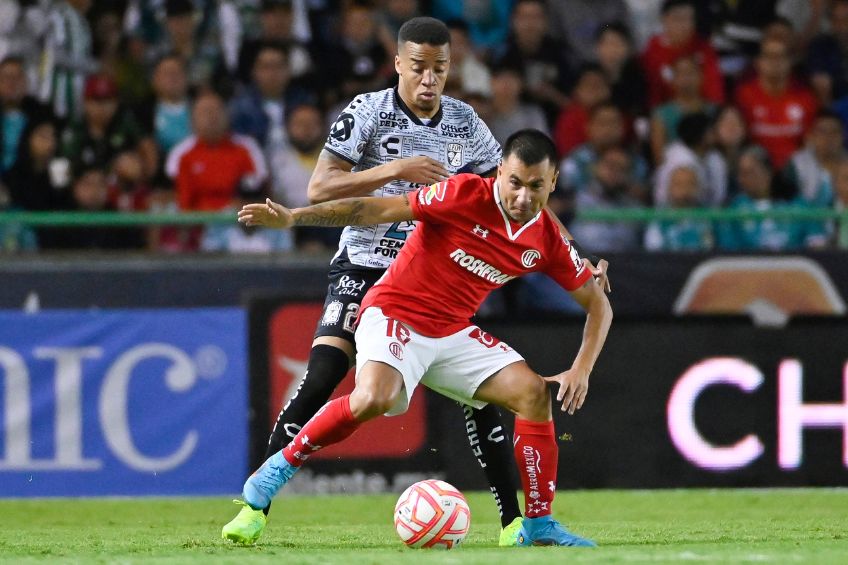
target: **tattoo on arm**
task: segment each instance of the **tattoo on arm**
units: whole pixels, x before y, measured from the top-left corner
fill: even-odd
[[[294,222],[294,226],[342,227],[352,225],[362,225],[365,202],[360,198],[355,198],[328,202],[315,205],[305,209],[297,215]]]

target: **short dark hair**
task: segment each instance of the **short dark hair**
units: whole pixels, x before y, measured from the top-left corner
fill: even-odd
[[[682,7],[689,7],[695,10],[695,4],[693,0],[665,0],[662,5],[661,10],[661,15],[666,15],[670,11],[677,8]]]
[[[426,44],[435,46],[450,45],[450,33],[447,26],[441,21],[435,18],[434,17],[416,17],[406,21],[399,29],[397,39],[399,44],[407,42],[418,44]]]
[[[22,56],[14,55],[8,55],[0,60],[0,67],[3,67],[7,65],[12,64],[17,65],[25,69],[25,62]]]
[[[837,122],[842,126],[842,117],[838,113],[831,109],[827,108],[822,108],[816,113],[814,117],[814,121],[825,120],[833,120]]]
[[[554,143],[549,136],[537,129],[523,129],[513,133],[505,142],[502,153],[502,157],[505,161],[510,155],[516,155],[525,165],[534,165],[540,163],[546,159],[550,162],[552,166],[556,167],[557,163],[557,152]]]
[[[700,112],[683,115],[677,127],[677,134],[681,141],[690,148],[699,145],[703,140],[712,125],[712,120],[706,113]]]

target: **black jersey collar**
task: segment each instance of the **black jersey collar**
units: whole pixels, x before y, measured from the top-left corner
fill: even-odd
[[[425,124],[415,114],[405,103],[400,96],[397,87],[394,87],[394,96],[396,103],[405,114],[411,119],[414,124],[430,127],[436,127],[442,119],[443,101],[442,97],[440,95],[439,108],[434,116],[430,119],[429,123]]]

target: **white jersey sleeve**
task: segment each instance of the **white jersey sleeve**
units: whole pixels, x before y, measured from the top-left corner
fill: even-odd
[[[368,139],[374,136],[376,123],[374,119],[377,113],[377,105],[373,104],[371,100],[373,92],[356,97],[341,113],[331,127],[324,149],[355,166],[359,164]]]

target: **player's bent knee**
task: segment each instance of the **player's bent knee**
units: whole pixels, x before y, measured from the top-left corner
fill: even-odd
[[[359,420],[373,418],[385,413],[389,411],[395,404],[398,397],[398,393],[387,393],[384,391],[377,391],[365,388],[365,389],[356,388],[351,395],[350,404],[352,414]]]
[[[528,379],[526,385],[522,390],[522,394],[518,400],[518,408],[517,412],[519,416],[536,421],[544,421],[550,418],[551,412],[551,398],[549,389],[546,382],[539,376],[534,379]]]

